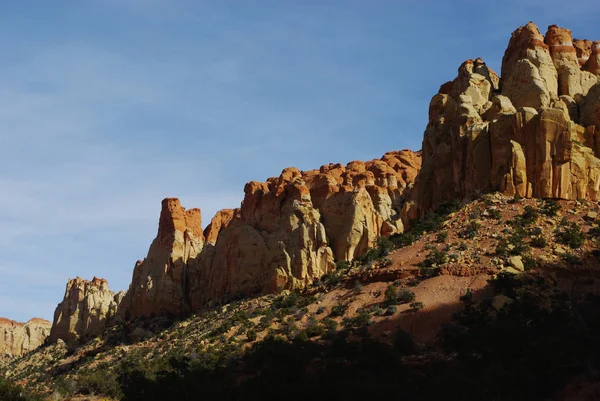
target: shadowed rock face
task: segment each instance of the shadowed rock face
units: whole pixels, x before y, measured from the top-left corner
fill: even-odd
[[[19,357],[35,349],[44,343],[50,332],[51,326],[51,322],[38,318],[34,318],[25,323],[21,323],[0,317],[0,357]]]
[[[420,216],[447,200],[458,198],[477,191],[496,190],[506,194],[533,197],[598,200],[600,196],[600,141],[597,136],[600,125],[600,85],[595,67],[597,52],[596,42],[581,40],[573,42],[570,30],[551,25],[544,38],[534,24],[530,22],[513,33],[503,59],[501,80],[480,59],[467,61],[460,66],[457,79],[443,85],[431,101],[428,124],[423,141],[423,164],[411,201],[402,216]]]
[[[117,311],[118,305],[124,293],[115,294],[110,290],[106,280],[95,277],[90,281],[77,277],[68,281],[63,301],[59,303],[55,311],[52,327],[49,338],[50,342],[56,342],[59,338],[68,343],[72,343],[84,338],[99,335],[111,322]]]

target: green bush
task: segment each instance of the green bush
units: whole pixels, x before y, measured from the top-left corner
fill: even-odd
[[[443,243],[447,240],[448,236],[448,232],[446,231],[441,231],[437,233],[436,238],[436,242],[439,243]]]
[[[344,315],[347,309],[347,306],[342,304],[343,303],[339,303],[331,308],[330,316],[336,317]]]
[[[11,383],[0,377],[0,400],[5,401],[41,401],[41,399],[31,394],[26,390],[22,387],[16,384]]]
[[[389,284],[384,294],[384,304],[387,305],[393,305],[397,303],[397,292],[396,288],[393,284]]]
[[[357,314],[357,315],[351,318],[347,317],[343,319],[342,323],[344,327],[348,329],[353,328],[359,328],[368,325],[371,319],[371,315],[368,310],[364,309],[360,309]]]
[[[415,296],[414,292],[411,291],[406,288],[403,288],[398,292],[397,301],[400,304],[404,304],[413,302],[415,300]]]
[[[556,216],[561,209],[561,207],[559,203],[555,200],[545,200],[540,210],[542,214],[552,217]]]
[[[421,302],[411,302],[409,306],[410,306],[412,310],[417,311],[418,311],[424,308],[424,304]]]
[[[319,323],[315,316],[311,316],[308,320],[305,329],[308,337],[310,338],[314,337],[321,336],[325,333],[325,327]]]
[[[325,335],[329,337],[333,336],[336,332],[338,327],[338,323],[334,320],[328,317],[321,320],[321,324],[322,324],[325,330]]]
[[[246,333],[247,340],[250,342],[256,341],[257,339],[257,334],[255,330],[253,329],[249,329]]]
[[[492,219],[499,220],[500,220],[501,216],[501,212],[498,209],[494,208],[490,208],[486,211],[488,212],[488,217]]]
[[[458,233],[459,238],[464,238],[473,239],[476,237],[481,226],[477,221],[471,221],[467,227],[463,230]]]
[[[547,240],[542,236],[535,236],[537,237],[533,237],[530,243],[531,245],[532,246],[536,248],[545,248],[547,245]]]
[[[555,230],[556,241],[564,245],[567,245],[573,249],[577,249],[583,245],[585,241],[585,236],[582,230],[576,222],[562,221],[560,225]]]

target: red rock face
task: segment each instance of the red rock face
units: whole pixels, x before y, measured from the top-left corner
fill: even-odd
[[[20,357],[42,345],[50,332],[51,322],[38,318],[34,318],[25,323],[21,323],[0,317],[0,358],[5,358]]]
[[[49,340],[55,343],[59,338],[68,343],[73,343],[79,340],[99,335],[111,322],[111,320],[115,315],[121,298],[121,294],[114,294],[110,289],[106,280],[95,277],[90,281],[78,277],[68,281],[63,301],[56,308]]]

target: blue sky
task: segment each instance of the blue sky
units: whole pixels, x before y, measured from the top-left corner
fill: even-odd
[[[69,277],[106,277],[114,291],[128,288],[135,260],[143,258],[156,232],[161,198],[179,197],[185,207],[201,207],[205,225],[219,208],[237,207],[242,199],[244,182],[277,176],[284,167],[316,168],[325,163],[376,158],[389,150],[420,147],[430,99],[442,83],[453,78],[462,60],[481,57],[497,71],[511,31],[533,19],[543,32],[551,22],[572,29],[576,37],[600,39],[596,2],[584,0],[573,6],[563,0],[447,1],[361,1],[263,0],[215,1],[186,0],[4,1],[0,7],[0,125],[0,316],[23,321],[35,316],[51,319]]]

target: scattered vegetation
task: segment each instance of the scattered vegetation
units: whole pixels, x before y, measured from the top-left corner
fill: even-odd
[[[575,249],[580,248],[584,244],[585,240],[585,236],[580,226],[575,222],[570,221],[563,219],[558,226],[555,231],[556,241],[564,245],[568,245],[570,248]]]

